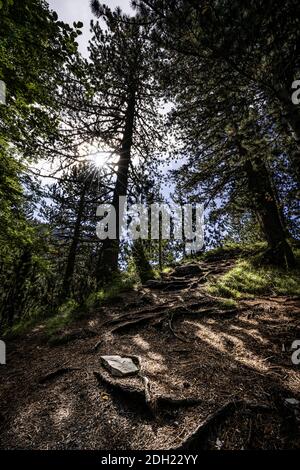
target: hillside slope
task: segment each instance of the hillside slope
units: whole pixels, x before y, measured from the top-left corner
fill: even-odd
[[[299,447],[300,441],[299,416],[300,367],[292,363],[290,346],[295,339],[300,338],[300,305],[298,297],[278,295],[243,298],[236,301],[222,299],[208,293],[207,284],[216,282],[236,264],[236,257],[194,262],[176,268],[160,280],[151,281],[137,290],[124,293],[106,305],[94,311],[92,315],[58,332],[49,345],[43,325],[38,326],[24,338],[7,341],[7,366],[1,367],[0,410],[0,423],[1,449],[150,449],[246,449],[256,448],[277,449]],[[101,366],[100,355],[115,354],[139,357],[142,370],[141,376],[126,378],[114,378]]]

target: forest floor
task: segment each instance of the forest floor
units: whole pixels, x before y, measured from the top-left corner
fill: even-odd
[[[124,293],[86,318],[64,329],[50,345],[46,340],[43,324],[24,336],[7,342],[7,366],[1,366],[0,407],[0,447],[4,449],[208,449],[271,449],[300,448],[300,393],[300,366],[292,364],[290,347],[293,341],[300,338],[300,298],[274,295],[243,299],[232,305],[208,294],[205,287],[208,280],[223,274],[234,265],[235,259],[198,262],[199,271],[187,268],[184,274],[176,272],[165,274],[163,280],[153,282],[135,291]],[[109,354],[139,356],[142,369],[140,376],[125,378],[113,378],[101,365],[100,356]]]

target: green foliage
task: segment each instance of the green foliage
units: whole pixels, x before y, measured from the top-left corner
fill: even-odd
[[[0,80],[5,81],[7,92],[6,106],[0,106],[1,140],[5,139],[11,146],[15,146],[22,155],[23,159],[28,161],[35,160],[47,154],[45,142],[54,142],[58,137],[59,116],[61,109],[60,92],[63,88],[67,69],[66,64],[70,64],[77,53],[77,48],[75,41],[77,35],[74,30],[62,22],[57,21],[57,15],[50,11],[47,3],[43,0],[24,0],[11,2],[5,1],[1,13],[0,42]],[[48,155],[53,157],[53,146]]]
[[[229,310],[234,309],[236,308],[238,304],[237,303],[234,299],[230,298],[224,298],[222,299],[218,299],[218,302],[217,300],[219,307],[223,310]]]
[[[78,317],[79,311],[79,304],[73,299],[69,299],[60,306],[56,315],[49,319],[46,323],[46,332],[50,337],[54,335],[68,325],[69,325]]]
[[[51,266],[47,257],[47,231],[42,225],[35,222],[31,216],[31,207],[25,192],[25,183],[20,179],[24,167],[13,155],[6,146],[2,145],[0,149],[0,214],[1,218],[0,231],[0,324],[3,329],[9,327],[15,322],[20,322],[22,316],[25,322],[30,321],[32,317],[40,315],[49,300],[48,294],[52,291],[48,290],[47,281],[52,275]]]
[[[1,2],[0,57],[0,80],[5,81],[7,92],[6,105],[0,105],[0,241],[0,324],[2,329],[11,328],[14,323],[19,325],[22,330],[22,321],[26,323],[43,314],[46,305],[49,312],[54,305],[54,294],[56,280],[54,274],[54,268],[49,255],[52,249],[48,230],[45,225],[35,221],[36,205],[40,203],[40,190],[33,179],[29,176],[29,163],[45,156],[50,148],[51,159],[53,155],[54,142],[58,137],[58,117],[62,109],[59,99],[67,68],[76,53],[75,40],[76,34],[69,26],[57,21],[57,15],[53,14],[44,0],[34,0],[14,1],[6,0]]]
[[[153,279],[159,280],[160,278],[161,280],[162,275],[167,274],[168,274],[173,270],[171,269],[173,268],[166,266],[161,270],[157,267],[156,266],[153,270]]]
[[[136,271],[142,283],[144,283],[149,280],[154,278],[154,272],[152,267],[147,257],[146,252],[147,243],[140,239],[134,241],[132,250],[133,254],[133,258],[135,266]]]
[[[27,319],[23,317],[11,327],[5,328],[4,329],[2,333],[1,331],[1,336],[3,336],[3,338],[8,338],[10,339],[19,337],[24,335],[32,329],[36,324],[39,319],[39,317],[35,317],[30,319]]]
[[[162,273],[163,274],[169,274],[172,270],[172,268],[167,266],[163,268]]]
[[[120,294],[133,290],[138,284],[138,278],[133,273],[123,272],[119,274],[116,274],[111,282],[98,291],[89,295],[85,303],[85,307],[88,311],[92,311],[106,304],[112,303],[119,300]]]

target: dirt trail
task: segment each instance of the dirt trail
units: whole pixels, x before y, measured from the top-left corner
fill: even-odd
[[[200,449],[283,448],[300,447],[299,410],[284,400],[291,398],[299,399],[300,381],[299,367],[292,364],[290,346],[295,339],[300,338],[300,300],[283,297],[258,298],[240,302],[237,308],[226,309],[215,299],[205,293],[204,286],[209,277],[223,273],[235,263],[231,259],[222,262],[218,260],[192,267],[184,272],[176,271],[157,282],[151,282],[137,292],[124,294],[117,304],[106,306],[62,333],[56,344],[48,345],[41,325],[23,339],[8,342],[7,366],[1,367],[0,404],[0,448],[12,449],[161,449],[188,448]],[[150,403],[146,399],[144,381],[139,377],[116,379],[103,370],[99,359],[103,353],[140,356],[143,374],[148,378]]]

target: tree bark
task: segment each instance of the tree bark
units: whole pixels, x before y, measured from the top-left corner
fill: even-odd
[[[291,162],[293,166],[298,182],[300,182],[300,105],[294,105],[292,101],[291,92],[290,94],[284,90],[278,91],[278,97],[287,122],[290,128],[292,136],[295,142],[296,148],[296,152],[290,155]]]
[[[6,304],[2,313],[1,324],[6,324],[10,327],[14,322],[14,320],[20,317],[23,313],[24,307],[25,307],[26,293],[25,285],[27,280],[30,276],[31,269],[32,265],[32,252],[31,247],[26,247],[22,253],[18,262],[15,267],[15,274],[11,289],[6,300]]]
[[[162,230],[162,215],[160,212],[159,217],[159,238],[158,243],[159,247],[158,254],[159,270],[161,274],[162,273],[163,267],[163,249]]]
[[[83,214],[85,202],[86,191],[87,189],[85,184],[81,193],[78,206],[78,210],[75,224],[73,236],[68,255],[66,268],[63,283],[61,294],[61,297],[65,299],[70,296],[73,277],[74,273],[77,250],[80,234],[81,225]]]
[[[140,278],[142,283],[144,283],[149,280],[154,278],[154,273],[150,263],[148,259],[147,258],[144,247],[143,240],[139,239],[135,240],[134,240],[132,249],[134,261],[136,266],[136,269]]]
[[[249,158],[249,155],[245,160],[244,168],[247,176],[248,188],[251,195],[254,210],[267,241],[269,248],[265,258],[271,263],[289,268],[295,266],[295,261],[293,253],[286,239],[286,232],[277,203],[276,198],[270,178],[270,176],[265,164],[260,157]],[[240,145],[240,151],[245,154],[247,151]]]
[[[119,217],[119,198],[127,195],[129,169],[131,158],[131,150],[133,138],[136,97],[135,87],[134,86],[130,89],[125,119],[125,127],[121,145],[120,158],[118,164],[117,176],[114,191],[112,205],[114,206],[116,213],[116,239],[114,240],[108,239],[104,240],[98,263],[98,267],[97,278],[98,284],[109,281],[118,270],[118,260],[120,248]]]
[[[295,266],[295,259],[291,248],[286,239],[286,230],[282,216],[277,201],[277,195],[266,164],[260,156],[254,156],[250,155],[247,149],[243,144],[239,135],[237,126],[235,123],[235,143],[241,159],[244,163],[244,169],[247,179],[248,189],[251,196],[252,206],[268,244],[268,250],[265,256],[267,262],[288,268]]]

